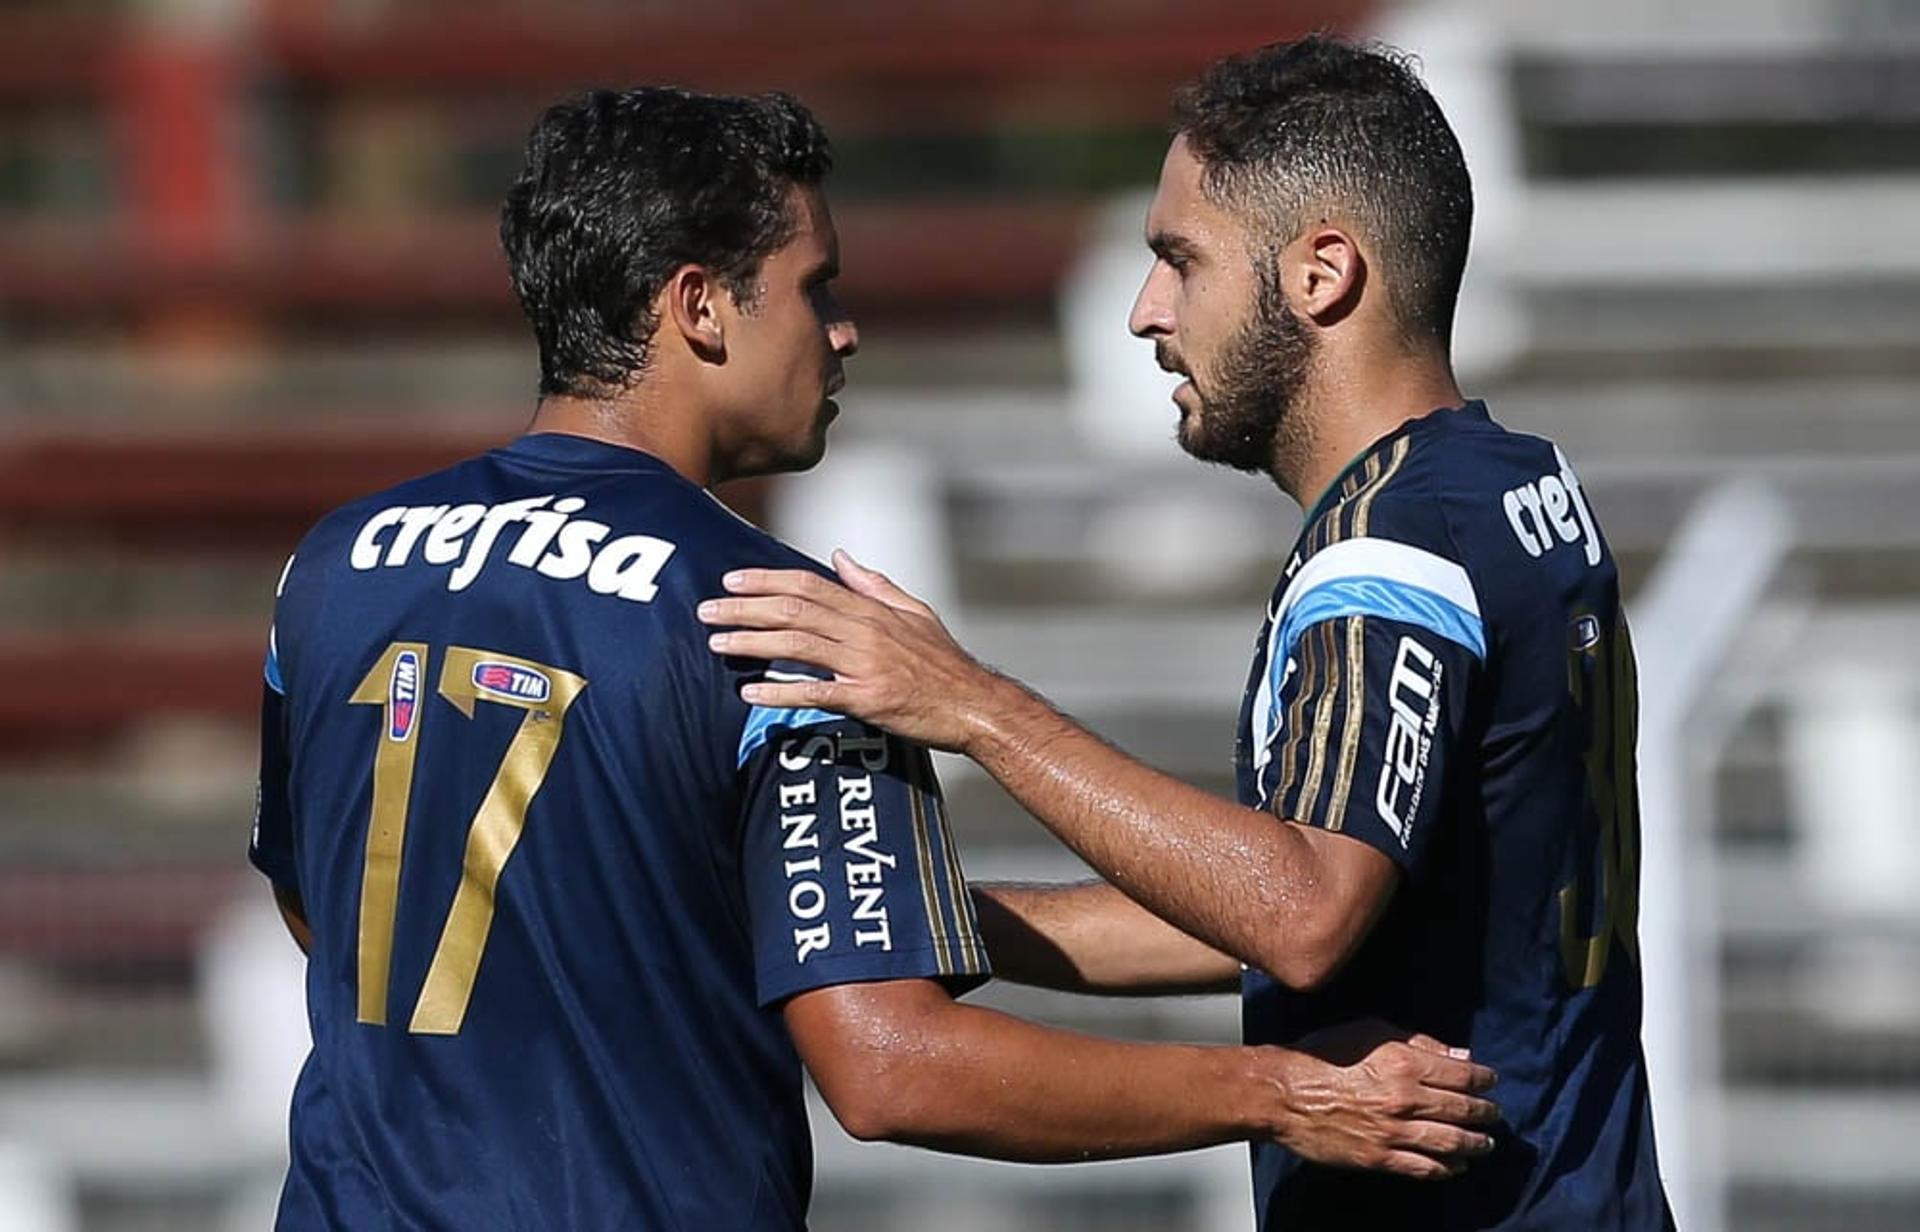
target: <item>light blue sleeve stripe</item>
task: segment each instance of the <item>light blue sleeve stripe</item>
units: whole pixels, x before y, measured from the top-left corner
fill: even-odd
[[[774,728],[800,728],[817,724],[841,721],[845,716],[816,709],[773,708],[754,706],[750,711],[740,739],[736,766],[744,766],[749,757],[766,742]]]
[[[284,697],[286,691],[277,654],[277,648],[270,646],[264,665],[264,678],[268,686]]]
[[[1291,645],[1284,650],[1271,653],[1266,667],[1268,683],[1269,714],[1277,716],[1282,708],[1282,694],[1287,678],[1287,668],[1291,660]],[[1270,735],[1278,732],[1277,722],[1268,728]],[[1272,644],[1277,651],[1280,644],[1276,638]],[[1296,630],[1296,636],[1305,630]]]
[[[1479,616],[1431,590],[1387,578],[1347,576],[1330,580],[1308,591],[1293,604],[1282,625],[1277,660],[1283,664],[1292,653],[1295,643],[1308,627],[1325,620],[1354,615],[1378,617],[1421,627],[1458,644],[1485,661],[1484,624]]]

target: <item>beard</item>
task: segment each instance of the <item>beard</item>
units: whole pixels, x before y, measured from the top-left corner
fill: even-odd
[[[1197,407],[1183,417],[1176,434],[1182,448],[1196,459],[1247,472],[1274,473],[1281,453],[1302,430],[1296,409],[1315,354],[1315,340],[1288,306],[1272,262],[1263,262],[1258,270],[1256,294],[1251,316],[1228,340],[1211,374],[1190,373]],[[1164,368],[1173,357],[1164,349],[1159,357]]]

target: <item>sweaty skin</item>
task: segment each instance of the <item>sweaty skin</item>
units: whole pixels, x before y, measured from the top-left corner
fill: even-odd
[[[1237,992],[1241,982],[1241,963],[1157,917],[1108,883],[1094,881],[1068,885],[974,884],[971,889],[979,932],[991,955],[996,975],[1011,982],[1084,994],[1151,996]]]
[[[990,950],[1013,979],[1087,991],[1202,991],[1229,988],[1238,975],[1235,945],[1286,936],[1293,949],[1258,947],[1306,987],[1326,977],[1371,925],[1373,917],[1323,938],[1307,928],[1322,891],[1344,901],[1361,892],[1383,906],[1398,875],[1383,855],[1344,839],[1322,860],[1313,833],[1234,806],[1132,762],[1034,697],[971,661],[924,605],[841,554],[835,564],[862,596],[810,575],[753,570],[727,580],[735,588],[789,586],[789,591],[703,603],[702,619],[743,628],[763,619],[792,629],[715,634],[715,649],[762,658],[798,658],[833,668],[837,680],[748,685],[747,700],[770,706],[812,706],[852,713],[929,744],[971,754],[1139,904],[1105,885],[1042,890],[975,887]],[[1425,1036],[1407,1040],[1381,1024],[1356,1024],[1301,1044],[1353,1059],[1360,1068],[1296,1079],[1292,1051],[1236,1063],[1213,1051],[1080,1038],[954,1002],[932,984],[917,998],[900,982],[835,987],[795,998],[786,1011],[797,1045],[831,1106],[853,1132],[953,1150],[1035,1161],[1172,1150],[1251,1136],[1268,1136],[1308,1158],[1435,1180],[1459,1174],[1493,1139],[1463,1126],[1492,1125],[1498,1110],[1468,1093],[1488,1090],[1495,1075]],[[1457,1126],[1389,1124],[1346,1077],[1395,1078],[1444,1058],[1471,1068],[1433,1075],[1408,1106],[1424,1117],[1458,1114]],[[1289,908],[1265,931],[1242,926],[1275,881],[1284,884]],[[1278,1124],[1249,1132],[1247,1102],[1278,1094],[1285,1110]],[[1170,806],[1193,808],[1189,828],[1163,824]],[[1297,833],[1296,844],[1261,844],[1256,830]],[[1196,891],[1226,887],[1217,900]]]
[[[802,1057],[835,1115],[853,1136],[1023,1162],[1063,1162],[1185,1150],[1234,1140],[1273,1140],[1316,1160],[1432,1180],[1459,1174],[1492,1140],[1468,1127],[1494,1124],[1498,1110],[1476,1094],[1492,1085],[1494,1074],[1427,1036],[1405,1036],[1380,1023],[1358,1023],[1302,1042],[1314,1053],[1289,1049],[1128,1043],[1076,1034],[956,1002],[932,980],[897,980],[832,986],[800,994],[787,1003],[785,1017]]]

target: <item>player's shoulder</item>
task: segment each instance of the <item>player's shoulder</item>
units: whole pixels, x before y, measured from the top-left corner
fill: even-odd
[[[1572,542],[1591,524],[1591,514],[1569,461],[1550,440],[1505,428],[1477,401],[1412,420],[1376,444],[1352,464],[1322,502],[1302,539],[1309,555],[1349,540],[1375,538],[1412,546],[1472,569],[1485,558],[1543,545],[1540,536]]]
[[[1607,556],[1605,541],[1581,481],[1566,453],[1550,439],[1505,428],[1488,414],[1483,404],[1473,403],[1456,411],[1438,413],[1414,424],[1415,451],[1409,463],[1420,479],[1427,511],[1444,526],[1455,555],[1483,585],[1506,587],[1532,566],[1564,557],[1581,561],[1584,567],[1598,566]],[[1403,522],[1418,516],[1418,507],[1408,506]]]
[[[525,437],[488,456],[505,466],[543,476],[541,490],[576,492],[588,501],[587,509],[576,516],[592,516],[614,524],[613,535],[637,528],[675,544],[675,551],[670,571],[705,576],[743,567],[798,568],[825,573],[825,568],[742,515],[714,493],[676,471],[670,464],[651,454],[602,441],[546,434]]]
[[[1457,556],[1441,511],[1439,477],[1447,471],[1456,447],[1442,434],[1432,430],[1431,417],[1410,421],[1376,442],[1352,461],[1309,512],[1301,537],[1301,562],[1321,555],[1348,556],[1365,553],[1364,543],[1393,543],[1450,558]]]
[[[1276,609],[1297,624],[1329,611],[1364,613],[1435,628],[1481,656],[1485,654],[1484,593],[1498,584],[1500,544],[1491,541],[1505,494],[1555,458],[1551,444],[1509,431],[1493,420],[1482,403],[1473,402],[1408,421],[1353,461],[1310,514]]]
[[[741,517],[709,492],[650,455],[601,442],[535,435],[351,501],[326,514],[303,539],[294,556],[296,573],[313,580],[336,574],[422,567],[446,574],[454,591],[502,571],[499,558],[559,581],[585,577],[592,589],[605,593],[609,585],[623,597],[653,600],[665,590],[679,598],[710,593],[726,570],[745,567],[796,568],[825,572],[822,566]],[[635,586],[614,585],[632,573]]]
[[[798,569],[831,577],[831,569],[818,560],[732,509],[716,498],[709,497],[706,515],[711,520],[717,559],[726,568]]]
[[[307,577],[327,571],[330,566],[346,565],[352,544],[374,520],[387,511],[416,507],[445,506],[449,508],[460,500],[459,493],[472,487],[469,477],[483,456],[468,457],[435,471],[419,475],[341,504],[320,517],[302,536],[291,555],[288,568],[298,567],[300,574]]]
[[[1515,487],[1570,468],[1560,448],[1547,438],[1508,428],[1496,420],[1481,401],[1472,401],[1461,407],[1438,411],[1408,424],[1408,434],[1414,446],[1408,469],[1434,499],[1443,502],[1455,500],[1478,501],[1490,498],[1497,504]]]

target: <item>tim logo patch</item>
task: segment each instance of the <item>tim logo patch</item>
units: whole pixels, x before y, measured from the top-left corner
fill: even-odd
[[[481,661],[474,666],[472,681],[478,689],[520,701],[541,702],[547,701],[551,693],[551,682],[545,674],[527,667],[498,661]]]
[[[389,685],[388,712],[390,719],[388,739],[394,742],[403,743],[411,739],[416,728],[421,667],[420,656],[416,651],[408,650],[400,653],[395,660]]]

